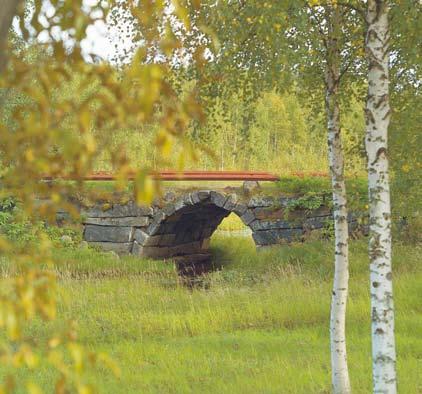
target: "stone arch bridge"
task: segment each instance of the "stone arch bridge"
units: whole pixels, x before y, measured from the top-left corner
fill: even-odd
[[[227,188],[223,190],[201,190],[187,191],[177,195],[169,192],[149,207],[139,206],[132,201],[125,203],[97,203],[93,206],[82,208],[82,214],[84,229],[83,237],[89,243],[102,249],[160,259],[206,253],[208,249],[211,236],[225,217],[233,212],[240,217],[244,224],[252,230],[252,237],[257,247],[264,247],[291,241],[303,241],[314,231],[324,232],[333,217],[326,198],[322,198],[320,204],[311,209],[301,206],[299,196],[277,196],[260,193],[251,195],[242,188]],[[350,226],[357,226],[357,218],[351,216],[349,220]]]

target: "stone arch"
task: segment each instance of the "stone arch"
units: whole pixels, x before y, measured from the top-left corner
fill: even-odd
[[[135,230],[132,254],[155,258],[160,258],[207,253],[211,236],[223,219],[233,212],[240,217],[247,227],[256,218],[246,205],[239,201],[236,194],[227,194],[215,191],[204,190],[188,193],[170,202],[155,212],[150,223],[147,227]]]

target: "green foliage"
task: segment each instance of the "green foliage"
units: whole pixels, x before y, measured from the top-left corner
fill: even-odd
[[[189,155],[184,155],[183,166],[187,169],[224,170],[266,170],[283,175],[299,172],[324,172],[328,171],[324,118],[324,112],[316,113],[310,107],[310,103],[297,91],[291,91],[279,94],[274,91],[263,92],[256,100],[248,102],[238,93],[224,99],[217,99],[204,124],[191,126],[185,134],[201,153],[189,159]],[[112,146],[125,146],[127,160],[134,166],[140,167],[159,168],[158,149],[153,143],[158,124],[153,123],[146,126],[140,126],[134,130],[116,130],[111,139]],[[363,131],[363,114],[359,103],[355,100],[348,111],[344,115],[344,144],[347,152],[346,169],[347,173],[362,176],[365,166],[362,155]],[[163,165],[167,168],[180,168],[180,154],[185,151],[183,145],[175,144],[174,154],[169,156]],[[95,169],[112,171],[113,167],[108,155],[105,151],[95,162]]]
[[[12,208],[4,211],[0,209],[0,234],[13,243],[24,245],[29,249],[34,244],[38,242],[41,233],[45,234],[52,243],[58,246],[65,243],[67,247],[72,244],[76,244],[81,241],[81,235],[78,228],[62,227],[49,224],[45,221],[41,220],[31,221],[27,218],[25,220],[24,212],[19,207],[14,205],[14,199],[9,199],[7,206]]]
[[[13,378],[13,369],[21,367],[35,367],[39,342],[30,342],[24,334],[26,325],[37,319],[45,323],[56,318],[56,284],[54,272],[44,268],[51,262],[51,245],[69,237],[67,231],[47,226],[41,220],[52,220],[58,208],[64,208],[75,217],[78,212],[66,197],[84,188],[82,178],[93,170],[95,161],[105,154],[118,177],[116,188],[125,189],[128,173],[136,171],[136,179],[133,190],[137,202],[151,202],[157,185],[152,181],[147,168],[134,169],[128,161],[124,146],[111,143],[115,129],[131,130],[154,123],[157,127],[152,143],[157,149],[157,162],[170,155],[175,140],[184,140],[183,135],[192,119],[198,122],[204,117],[192,87],[183,97],[179,96],[169,81],[172,73],[171,58],[181,45],[167,21],[169,17],[177,25],[181,23],[189,30],[185,7],[175,1],[172,10],[166,9],[161,1],[138,4],[131,2],[103,1],[86,4],[82,1],[53,1],[47,9],[42,0],[20,2],[15,20],[19,23],[19,40],[13,39],[7,52],[3,46],[7,29],[1,28],[0,123],[0,200],[11,195],[19,202],[20,212],[1,211],[0,252],[15,264],[15,269],[9,279],[7,291],[2,292],[0,298],[0,330],[2,365],[8,366],[9,375],[1,379],[0,391],[8,393],[24,383]],[[77,342],[74,335],[63,335],[57,343],[53,332],[50,344],[40,354],[58,371],[53,381],[59,393],[73,391],[90,394],[94,389],[83,378],[85,369],[98,362],[106,364],[106,356],[87,351]],[[117,19],[121,23],[128,16],[142,33],[142,46],[137,48],[132,58],[119,68],[107,62],[95,62],[93,54],[82,50],[83,42],[91,25]],[[42,182],[45,174],[56,178],[71,176],[76,182]],[[150,57],[152,48],[157,48],[168,57],[168,62]],[[40,392],[40,387],[29,381],[31,393]],[[3,60],[8,57],[8,67],[3,70]]]
[[[420,109],[422,105],[422,96],[415,88],[404,91],[400,95],[395,95],[396,108],[392,118],[390,136],[390,144],[392,175],[392,202],[393,212],[409,217],[416,215],[420,215],[422,211],[422,189],[421,185],[422,173],[422,161],[421,157],[422,135],[422,112]]]
[[[0,199],[0,212],[8,212],[10,213],[15,208],[16,204],[16,200],[12,197],[6,197],[2,199]]]
[[[324,203],[325,199],[323,194],[315,193],[309,193],[296,199],[292,200],[288,202],[286,207],[288,211],[292,211],[296,209],[313,210],[320,208]]]

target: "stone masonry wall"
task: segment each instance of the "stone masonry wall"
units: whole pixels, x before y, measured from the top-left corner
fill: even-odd
[[[313,210],[298,207],[293,210],[289,209],[292,201],[299,197],[268,197],[260,195],[247,198],[239,194],[208,190],[198,190],[177,197],[171,193],[154,204],[150,207],[140,207],[133,202],[104,206],[100,204],[82,210],[84,229],[84,240],[105,250],[110,250],[120,253],[127,253],[154,258],[164,258],[205,253],[208,249],[210,237],[224,218],[233,212],[239,216],[245,225],[251,228],[253,238],[257,247],[269,246],[285,242],[304,241],[311,232],[325,229],[332,219],[332,214],[329,208],[323,205]],[[357,218],[350,214],[349,221],[352,230],[358,226]]]

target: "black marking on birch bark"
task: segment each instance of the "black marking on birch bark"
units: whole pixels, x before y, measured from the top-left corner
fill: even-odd
[[[376,163],[381,155],[384,154],[386,158],[387,156],[387,149],[384,147],[382,147],[378,149],[376,153],[376,156],[374,160],[371,164],[372,165],[376,164]]]
[[[385,120],[390,117],[392,110],[391,112],[391,108],[389,108],[385,115],[384,115],[382,119]]]
[[[381,105],[385,103],[386,102],[388,102],[389,98],[388,92],[379,97],[378,101],[374,103],[374,105],[375,109],[379,109]],[[385,74],[384,75],[385,77]]]
[[[368,125],[368,123],[375,124],[375,119],[373,114],[371,110],[367,108],[365,110],[365,116],[367,123]]]

